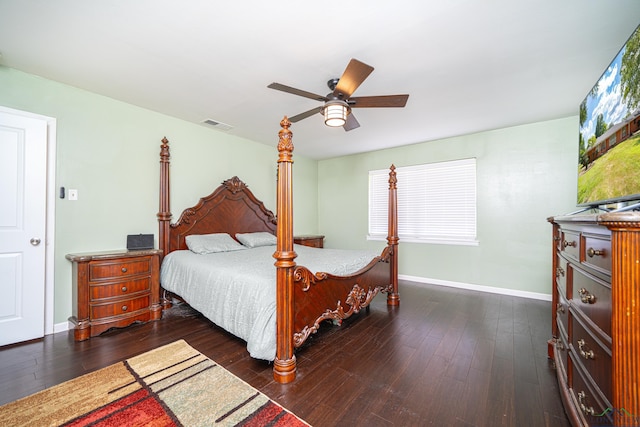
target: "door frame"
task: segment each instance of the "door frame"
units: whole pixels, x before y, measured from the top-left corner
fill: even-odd
[[[44,330],[45,335],[69,329],[66,323],[56,330],[54,323],[54,270],[55,226],[56,178],[56,120],[55,118],[29,112],[5,107],[0,105],[0,112],[30,118],[47,121],[47,140],[46,149],[47,153],[46,194],[46,220],[45,243],[45,309],[44,317],[45,321]]]

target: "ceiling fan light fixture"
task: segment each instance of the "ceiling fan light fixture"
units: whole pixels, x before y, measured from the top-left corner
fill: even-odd
[[[332,127],[339,127],[343,126],[346,122],[347,116],[351,110],[348,105],[345,101],[337,100],[331,100],[326,103],[323,111],[325,119],[325,125]]]

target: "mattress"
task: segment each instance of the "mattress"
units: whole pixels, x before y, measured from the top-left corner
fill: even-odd
[[[274,360],[276,351],[276,271],[274,258],[275,246],[264,246],[236,251],[208,254],[197,254],[188,250],[173,251],[164,258],[161,269],[161,287],[178,295],[214,323],[247,342],[247,349],[252,357],[270,361]],[[313,272],[324,272],[336,275],[348,275],[356,272],[367,265],[378,253],[367,251],[358,251],[335,249],[320,249],[295,244],[295,250],[298,256],[295,260],[298,265],[303,265]]]

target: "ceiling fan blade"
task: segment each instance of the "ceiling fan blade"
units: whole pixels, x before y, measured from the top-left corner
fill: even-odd
[[[319,101],[326,101],[329,99],[324,96],[305,91],[274,82],[268,85],[267,87],[273,89],[278,90],[292,94],[308,98]]]
[[[355,97],[348,99],[348,103],[351,108],[364,108],[387,107],[404,107],[409,97],[408,93],[403,95],[395,95],[375,96]]]
[[[350,97],[366,78],[370,75],[374,68],[355,59],[351,59],[345,70],[339,80],[333,92],[334,95],[338,96],[342,95],[342,99],[346,99]]]
[[[343,127],[345,131],[349,131],[357,128],[361,126],[360,125],[359,123],[356,119],[352,112],[347,115],[347,119]]]
[[[320,106],[315,108],[299,114],[295,116],[291,117],[288,118],[290,122],[294,123],[304,119],[313,115],[321,112],[324,106]]]

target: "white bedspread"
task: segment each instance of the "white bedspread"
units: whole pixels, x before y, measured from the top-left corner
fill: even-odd
[[[174,251],[164,258],[161,269],[161,284],[163,288],[180,296],[214,323],[248,342],[247,349],[252,357],[272,361],[276,356],[276,335],[275,290],[276,270],[273,255],[276,246],[265,246],[251,249],[211,254],[197,254],[188,250]],[[298,256],[295,260],[298,265],[302,265],[314,272],[325,272],[337,275],[347,275],[355,272],[367,265],[378,253],[333,249],[318,249],[295,244],[295,250]]]

